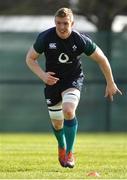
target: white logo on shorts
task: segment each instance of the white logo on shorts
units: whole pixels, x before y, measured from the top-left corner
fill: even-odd
[[[50,99],[46,99],[46,101],[48,105],[51,104],[51,100]]]

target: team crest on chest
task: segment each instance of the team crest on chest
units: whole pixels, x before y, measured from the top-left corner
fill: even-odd
[[[49,49],[57,49],[56,44],[57,43],[49,43]]]
[[[75,45],[72,46],[73,52],[77,50],[77,46]]]

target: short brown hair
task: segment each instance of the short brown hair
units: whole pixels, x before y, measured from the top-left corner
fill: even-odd
[[[55,14],[55,17],[59,17],[63,18],[69,16],[72,21],[73,21],[73,13],[71,9],[63,7],[63,8],[58,9]]]

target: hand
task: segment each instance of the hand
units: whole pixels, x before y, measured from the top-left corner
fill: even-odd
[[[43,75],[43,80],[46,84],[51,85],[53,85],[57,83],[58,80],[59,82],[59,78],[53,76],[56,74],[53,72],[45,72],[44,77]]]
[[[115,83],[111,83],[113,84],[107,84],[105,93],[105,97],[109,97],[112,102],[113,100],[113,96],[118,93],[121,95],[122,95],[122,93],[118,88]]]

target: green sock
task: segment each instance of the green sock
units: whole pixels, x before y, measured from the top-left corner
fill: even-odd
[[[73,152],[75,139],[76,137],[77,130],[78,124],[78,122],[75,116],[72,120],[65,120],[64,123],[64,130],[66,142],[67,147],[66,151],[67,153],[71,151],[72,152]]]
[[[65,148],[66,144],[65,145],[65,140],[64,129],[63,128],[59,130],[57,130],[52,126],[54,134],[57,140],[59,148],[60,147],[61,148]]]

